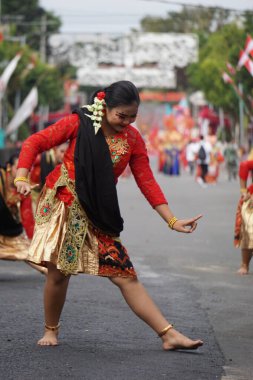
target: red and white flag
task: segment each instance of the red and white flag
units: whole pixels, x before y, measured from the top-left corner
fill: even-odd
[[[225,83],[230,83],[230,84],[234,83],[233,79],[225,72],[223,72],[222,75],[222,77]]]
[[[246,39],[245,49],[245,53],[249,55],[253,56],[253,40],[251,36],[249,34]]]
[[[5,135],[7,136],[16,131],[21,124],[32,114],[38,103],[38,91],[36,87],[33,87],[32,89],[25,99],[20,107],[17,111],[12,119],[6,128]]]
[[[248,54],[246,54],[246,52],[242,50],[241,50],[239,54],[239,60],[237,66],[238,69],[242,69],[240,68],[245,65],[245,64],[249,58]]]
[[[21,55],[19,52],[9,63],[5,69],[4,70],[0,78],[0,100],[1,100],[4,94],[8,83],[10,78],[15,70],[19,61],[21,57]]]
[[[252,77],[253,75],[253,62],[249,57],[247,61],[246,60],[245,66],[251,75]]]
[[[235,75],[236,74],[236,70],[233,65],[229,62],[227,62],[226,65],[228,70],[231,75]]]

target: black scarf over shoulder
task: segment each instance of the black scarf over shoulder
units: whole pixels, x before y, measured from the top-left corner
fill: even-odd
[[[82,206],[93,225],[103,232],[112,236],[118,236],[123,229],[123,220],[120,214],[116,187],[111,157],[108,145],[101,129],[95,134],[95,129],[92,120],[84,113],[91,114],[85,107],[84,109],[76,109],[72,112],[78,114],[80,121],[80,126],[78,132],[74,157],[75,167],[75,187],[78,198]]]
[[[46,181],[46,178],[51,171],[53,170],[55,166],[50,155],[49,154],[49,159],[47,156],[47,152],[43,152],[41,156],[40,169],[40,186],[43,187]]]

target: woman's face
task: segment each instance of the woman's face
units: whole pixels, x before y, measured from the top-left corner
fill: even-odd
[[[68,145],[69,144],[66,143],[62,144],[54,148],[55,158],[55,162],[57,165],[63,162],[64,156],[65,153],[68,147]]]
[[[113,108],[106,108],[106,120],[109,125],[113,131],[119,133],[123,131],[125,127],[134,122],[137,116],[138,109],[138,105],[135,103],[130,104],[132,105],[123,105]]]

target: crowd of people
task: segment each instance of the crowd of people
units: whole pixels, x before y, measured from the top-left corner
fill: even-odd
[[[202,187],[206,187],[210,183],[215,184],[218,182],[221,170],[226,171],[228,181],[232,181],[237,179],[238,170],[242,155],[237,145],[234,141],[223,143],[217,140],[216,136],[207,136],[199,135],[199,137],[193,139],[189,139],[180,149],[178,146],[170,147],[169,149],[165,146],[161,146],[158,150],[158,171],[167,175],[179,175],[183,172],[188,172]]]

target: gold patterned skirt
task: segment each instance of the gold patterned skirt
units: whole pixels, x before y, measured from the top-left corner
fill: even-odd
[[[15,237],[11,237],[0,235],[0,259],[5,260],[11,260],[15,261],[18,260],[23,261],[27,260],[30,243],[30,242],[25,235],[26,234],[21,234]]]
[[[52,190],[45,186],[40,197],[35,218],[36,221],[34,235],[30,246],[28,260],[39,265],[47,266],[47,262],[53,263],[62,272],[67,275],[82,273],[111,277],[115,276],[130,277],[136,277],[136,273],[125,248],[121,243],[120,239],[106,235],[92,226],[88,219],[77,198],[74,188],[74,182],[68,178],[67,172],[64,166],[62,166],[62,174]],[[71,202],[62,195],[67,190],[71,194],[72,198]]]
[[[242,203],[241,210],[241,226],[240,237],[240,241],[239,245],[241,249],[253,249],[253,207],[252,200],[250,199]]]

